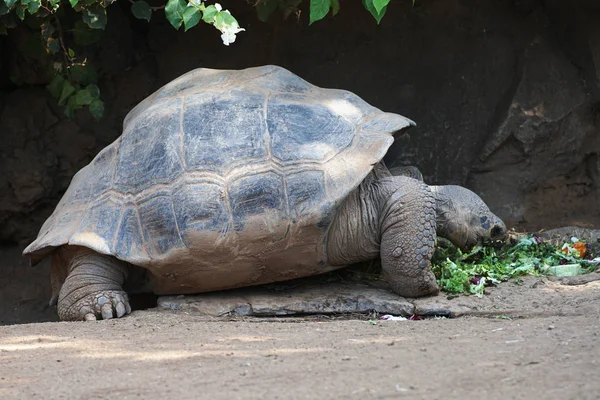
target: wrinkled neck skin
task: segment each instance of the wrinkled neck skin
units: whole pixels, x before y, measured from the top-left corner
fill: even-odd
[[[332,266],[341,266],[374,259],[379,257],[381,234],[380,229],[381,225],[380,216],[385,202],[393,192],[399,189],[400,185],[388,172],[375,168],[373,172],[361,183],[359,187],[349,194],[336,213],[329,229],[326,245],[328,264]]]

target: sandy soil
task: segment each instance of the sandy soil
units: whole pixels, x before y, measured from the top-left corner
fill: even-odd
[[[600,369],[600,315],[507,319],[470,317],[416,321],[378,321],[374,324],[361,320],[277,319],[212,319],[190,315],[150,311],[138,311],[124,319],[94,322],[22,324],[0,327],[0,399],[130,399],[134,398],[157,399],[303,399],[373,398],[450,399],[597,399],[600,392],[598,373]]]

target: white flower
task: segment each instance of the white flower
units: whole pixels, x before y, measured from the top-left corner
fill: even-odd
[[[233,25],[228,25],[223,27],[220,29],[222,33],[221,38],[224,44],[228,46],[229,44],[234,42],[236,38],[236,34],[242,31],[245,31],[245,29],[241,28],[236,24],[231,24]]]
[[[222,33],[221,38],[224,44],[228,46],[230,44],[234,42],[236,38],[236,34],[242,31],[245,31],[245,29],[239,27],[239,25],[235,19],[231,17],[231,13],[227,10],[223,10],[221,5],[218,3],[214,3],[214,6],[217,11],[217,13],[211,23]],[[224,14],[228,14],[228,18],[216,18],[220,14]],[[231,21],[230,23],[226,23],[225,20]]]

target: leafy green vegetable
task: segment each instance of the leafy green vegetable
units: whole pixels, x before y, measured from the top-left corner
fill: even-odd
[[[469,293],[482,296],[486,285],[499,283],[521,275],[542,275],[547,274],[551,267],[563,264],[574,263],[580,264],[584,272],[590,272],[597,268],[599,259],[594,260],[581,258],[577,251],[573,251],[573,247],[585,246],[582,242],[575,238],[561,247],[550,244],[532,235],[528,235],[519,239],[515,244],[497,248],[490,246],[477,246],[469,252],[465,253],[445,240],[439,240],[436,252],[432,259],[432,269],[437,279],[441,290],[450,293]],[[592,258],[590,253],[587,258]]]

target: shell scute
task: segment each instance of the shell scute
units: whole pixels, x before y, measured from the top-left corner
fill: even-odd
[[[309,217],[315,214],[314,210],[327,201],[326,184],[323,170],[310,170],[290,175],[286,177],[289,203],[289,207],[292,214],[298,220],[305,217]]]
[[[173,210],[173,204],[170,196],[162,195],[158,195],[138,204],[138,206],[143,237],[151,257],[154,255],[159,256],[166,254],[173,249],[180,248],[185,246],[181,239]]]
[[[281,221],[287,221],[288,217],[287,208],[285,202],[286,197],[284,191],[281,175],[274,172],[264,172],[260,174],[245,176],[232,183],[229,191],[232,213],[236,231],[241,231],[245,229],[246,222],[253,217],[258,216],[262,218],[267,228],[272,228],[273,224],[277,225]]]
[[[143,237],[144,237],[140,229],[141,224],[140,223],[136,207],[133,203],[126,203],[123,208],[123,213],[119,224],[117,237],[115,243],[115,253],[122,255],[123,259],[134,260],[149,258],[144,244]]]
[[[251,161],[266,160],[268,156],[266,148],[266,125],[264,117],[264,104],[266,95],[262,93],[242,92],[238,90],[216,95],[211,94],[186,99],[185,110],[183,114],[183,137],[186,163],[188,170],[208,169],[223,174],[227,172],[234,164],[243,164]]]
[[[121,192],[137,193],[153,185],[161,183],[169,183],[184,171],[181,154],[181,142],[179,138],[181,100],[180,98],[148,108],[153,118],[139,118],[133,121],[122,136],[121,142],[118,153],[117,168],[114,184],[114,188]]]
[[[78,228],[71,237],[69,243],[77,245],[86,245],[87,242],[93,239],[98,247],[102,249],[107,253],[111,252],[121,213],[121,204],[112,200],[109,196],[95,202],[82,217],[81,222]]]
[[[186,246],[190,247],[194,245],[194,232],[211,231],[226,234],[229,230],[231,223],[231,217],[226,200],[224,187],[220,184],[205,182],[200,183],[190,183],[183,186],[173,194],[173,198],[174,210],[181,236]]]
[[[329,108],[320,104],[312,104],[308,102],[291,102],[285,96],[279,97],[275,96],[268,102],[267,121],[272,143],[272,152],[274,156],[284,161],[306,160],[322,162],[336,155],[342,149],[348,146],[352,143],[355,128],[344,118]]]

